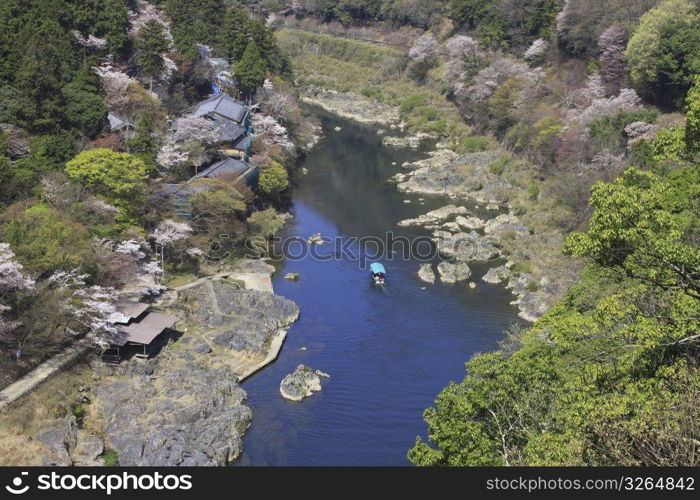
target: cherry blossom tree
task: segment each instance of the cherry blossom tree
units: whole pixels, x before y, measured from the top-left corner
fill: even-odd
[[[96,37],[94,35],[90,34],[85,38],[79,31],[75,30],[72,33],[78,44],[84,47],[89,48],[97,49],[97,50],[106,48],[108,44],[107,40]]]
[[[569,125],[576,123],[585,125],[604,118],[617,115],[621,112],[631,112],[643,109],[640,98],[633,89],[621,89],[619,95],[607,98],[603,97],[597,97],[592,99],[589,105],[582,109],[575,109],[570,112],[567,119]]]
[[[140,261],[146,258],[146,253],[142,251],[143,246],[143,242],[133,239],[120,242],[114,247],[114,252],[126,254],[131,256],[138,261]]]
[[[435,57],[437,54],[439,46],[437,39],[432,33],[427,32],[415,41],[409,50],[408,55],[411,62],[422,62],[428,59]]]
[[[253,115],[253,126],[257,135],[263,143],[269,145],[278,144],[290,152],[295,146],[289,138],[287,129],[279,123],[276,119],[271,116],[265,115],[259,113]]]
[[[512,79],[519,80],[530,87],[537,85],[541,82],[544,77],[543,71],[539,68],[531,68],[526,64],[507,56],[496,56],[489,66],[480,71],[474,78],[471,86],[463,90],[462,96],[468,100],[473,101],[483,101],[491,97],[505,81]]]
[[[446,42],[447,62],[445,68],[444,79],[447,84],[453,86],[459,85],[463,87],[485,64],[485,56],[478,46],[477,42],[471,37],[463,35],[458,35],[451,38]]]
[[[619,25],[612,25],[601,33],[599,40],[600,58],[600,73],[608,95],[614,95],[619,91],[624,80],[626,71],[626,59],[625,55],[626,45],[626,37],[625,32]]]
[[[189,237],[193,232],[193,228],[188,224],[168,219],[160,223],[151,235],[156,246],[156,251],[160,253],[161,263],[161,269],[164,270],[166,262],[172,257],[178,255],[180,250],[186,253],[185,243]]]
[[[88,275],[79,273],[76,269],[71,271],[58,271],[47,280],[65,295],[64,307],[74,321],[79,325],[87,330],[87,337],[98,346],[105,347],[119,338],[119,332],[114,322],[120,318],[115,305],[118,297],[116,291],[112,288],[95,285],[88,286],[85,281]],[[69,333],[76,335],[80,333],[68,328]]]
[[[545,54],[548,48],[548,42],[541,38],[540,38],[533,41],[529,48],[524,52],[524,58],[530,61],[537,62],[541,61]]]
[[[15,260],[15,255],[8,243],[0,243],[0,339],[5,340],[9,340],[13,333],[22,323],[8,318],[4,316],[13,309],[5,303],[10,296],[21,292],[30,293],[34,291],[35,287],[35,281],[25,276],[23,272],[23,266]],[[19,342],[15,342],[18,348],[18,359],[21,354]]]
[[[625,133],[628,139],[627,150],[630,151],[634,145],[641,140],[645,140],[650,143],[653,141],[660,129],[659,125],[649,123],[642,121],[638,121],[631,123],[625,127]]]
[[[128,32],[129,38],[133,40],[137,38],[139,30],[150,20],[155,20],[163,26],[165,38],[172,43],[173,39],[170,29],[170,24],[166,19],[163,13],[153,4],[144,0],[136,0],[135,10],[130,10],[128,14],[130,25]]]
[[[194,141],[209,145],[217,143],[221,137],[214,123],[208,119],[190,114],[180,117],[175,121],[173,139],[177,142],[185,142]]]

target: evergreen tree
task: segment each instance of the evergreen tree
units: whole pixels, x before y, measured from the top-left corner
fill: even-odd
[[[267,66],[255,42],[251,41],[247,46],[245,51],[240,61],[235,65],[235,77],[241,90],[249,97],[264,82],[267,71]]]
[[[169,49],[169,43],[165,36],[164,27],[156,19],[151,19],[144,24],[139,31],[136,46],[139,51],[138,59],[141,69],[151,77],[151,86],[155,77],[162,72],[164,68],[163,53]]]
[[[23,49],[23,56],[20,61],[15,76],[15,86],[30,101],[37,103],[34,113],[27,117],[32,130],[46,131],[60,128],[62,110],[61,89],[72,77],[77,65],[77,60],[73,49],[71,35],[56,20],[47,20],[38,26],[28,25],[24,32],[20,35],[20,39],[25,41]]]
[[[249,40],[250,26],[248,16],[242,9],[233,7],[228,10],[226,14],[219,45],[220,50],[224,58],[232,63],[241,59]]]
[[[100,93],[100,83],[97,77],[89,70],[81,70],[71,82],[62,89],[62,93],[65,104],[65,117],[69,125],[80,131],[83,136],[93,137],[106,128],[108,110]]]
[[[151,120],[147,117],[142,117],[137,124],[136,132],[133,138],[125,142],[130,153],[143,161],[148,167],[149,171],[154,172],[157,168],[156,155],[158,151],[158,145],[153,136],[154,128]]]

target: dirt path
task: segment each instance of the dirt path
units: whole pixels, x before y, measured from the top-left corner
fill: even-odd
[[[88,340],[80,340],[74,344],[48,360],[16,381],[0,392],[0,409],[5,408],[32,390],[52,376],[63,369],[67,365],[90,349],[92,345]]]

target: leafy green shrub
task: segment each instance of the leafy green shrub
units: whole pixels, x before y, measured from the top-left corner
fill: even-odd
[[[613,152],[621,151],[625,148],[627,141],[625,133],[625,128],[632,123],[640,121],[650,123],[655,123],[658,113],[654,110],[641,110],[632,112],[621,112],[615,116],[607,117],[601,119],[593,122],[588,126],[591,137],[595,143],[600,148],[608,149]]]
[[[501,175],[513,157],[509,154],[504,154],[497,160],[489,165],[488,168],[490,172],[496,175]]]
[[[534,201],[538,198],[540,191],[538,184],[534,183],[533,183],[528,186],[527,191],[527,195],[529,199]]]
[[[424,106],[427,102],[427,98],[423,95],[412,95],[403,100],[400,105],[400,112],[403,114],[409,113],[419,106]]]
[[[517,261],[511,268],[512,274],[518,276],[522,274],[530,274],[532,271],[532,267],[530,263],[526,261]]]
[[[384,101],[386,98],[380,87],[375,86],[371,85],[367,85],[360,90],[360,93],[366,97],[368,97],[378,101]]]
[[[116,451],[111,449],[106,449],[102,456],[104,463],[104,465],[109,467],[118,465],[118,455]]]
[[[454,150],[458,153],[469,153],[480,152],[485,151],[489,149],[491,145],[490,141],[487,137],[479,136],[470,136],[462,139],[458,145]]]
[[[72,413],[78,422],[82,422],[86,414],[86,409],[84,405],[79,403],[75,405],[72,409]]]

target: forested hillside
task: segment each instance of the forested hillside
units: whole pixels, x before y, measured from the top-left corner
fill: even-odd
[[[109,319],[118,290],[134,280],[149,278],[155,290],[181,275],[196,274],[206,263],[205,255],[220,233],[232,235],[217,248],[221,254],[235,256],[243,236],[259,233],[265,237],[281,225],[274,214],[290,184],[287,171],[299,152],[291,140],[309,126],[302,121],[289,80],[290,68],[264,21],[252,19],[239,4],[221,1],[65,0],[8,0],[0,3],[0,326],[0,367],[5,375],[19,373],[87,332],[103,345],[115,331]],[[217,90],[259,104],[259,112],[251,119],[258,132],[250,149],[260,168],[260,185],[248,187],[224,178],[198,180],[185,208],[174,205],[162,186],[181,186],[204,167],[221,158],[222,138],[212,122],[191,113],[191,107]]]
[[[448,2],[374,1],[323,2],[303,0],[292,4],[280,22],[291,27],[278,33],[280,43],[297,65],[298,82],[312,94],[324,88],[354,93],[397,108],[409,132],[430,135],[455,152],[501,151],[501,158],[487,166],[483,183],[471,190],[501,197],[532,230],[533,236],[501,240],[502,250],[516,263],[511,272],[530,277],[532,294],[543,293],[543,279],[566,286],[555,305],[528,329],[512,328],[498,352],[479,355],[468,362],[465,381],[448,386],[425,414],[430,440],[419,439],[408,457],[418,465],[698,465],[700,372],[698,364],[700,251],[697,238],[700,225],[700,127],[700,2],[689,0],[604,1],[600,0],[453,0]],[[393,48],[340,39],[337,35],[376,40]],[[295,32],[297,26],[320,34]],[[396,55],[406,41],[404,59]]]

